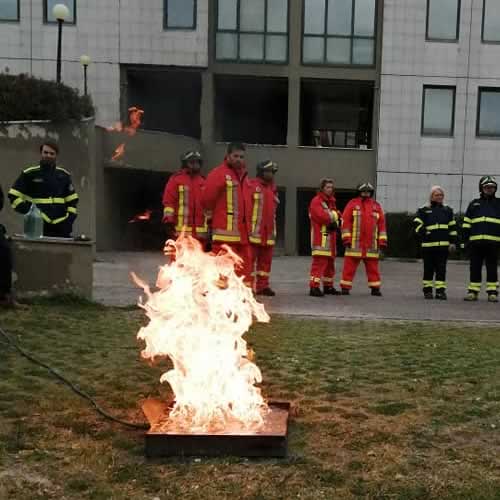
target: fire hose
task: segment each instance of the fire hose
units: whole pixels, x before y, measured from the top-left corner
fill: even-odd
[[[0,341],[0,344],[4,345],[13,350],[31,362],[47,370],[50,374],[70,388],[76,394],[90,403],[96,412],[106,419],[125,426],[137,429],[142,429],[147,430],[150,426],[144,423],[137,423],[125,421],[114,416],[105,411],[93,398],[73,383],[47,364],[26,351],[15,341],[0,327],[0,334],[6,341]]]

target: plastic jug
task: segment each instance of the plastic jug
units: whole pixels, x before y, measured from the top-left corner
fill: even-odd
[[[35,239],[43,237],[43,221],[41,213],[36,204],[32,203],[30,209],[24,216],[24,234],[26,238],[31,239]]]

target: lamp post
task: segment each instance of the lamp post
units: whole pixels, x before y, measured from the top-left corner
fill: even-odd
[[[84,95],[87,96],[87,69],[89,65],[91,62],[91,60],[89,56],[84,54],[80,58],[80,62],[83,68],[84,78]]]
[[[56,80],[59,84],[61,81],[61,63],[62,41],[62,26],[64,22],[68,17],[70,13],[66,5],[62,4],[55,4],[52,10],[53,17],[57,20],[58,26],[58,34],[57,57],[57,69]]]

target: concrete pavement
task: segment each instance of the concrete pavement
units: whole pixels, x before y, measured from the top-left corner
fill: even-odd
[[[269,313],[279,314],[344,319],[379,319],[485,322],[500,323],[500,304],[486,303],[486,295],[483,291],[477,303],[464,303],[463,298],[468,280],[468,263],[451,261],[448,266],[448,301],[424,301],[421,290],[422,263],[387,260],[381,263],[384,297],[372,297],[367,286],[363,265],[359,268],[351,296],[330,296],[322,298],[308,297],[308,282],[310,257],[276,257],[273,263],[272,286],[277,293],[276,297],[262,299]],[[165,261],[161,254],[151,253],[114,252],[110,253],[100,253],[94,267],[94,299],[103,304],[115,306],[135,305],[142,292],[132,282],[129,277],[131,270],[153,286],[158,269]],[[337,259],[337,269],[342,270],[342,259]]]

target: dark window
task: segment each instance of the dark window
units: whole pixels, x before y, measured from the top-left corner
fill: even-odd
[[[477,130],[477,136],[482,137],[500,137],[500,88],[484,88],[479,87],[478,107]]]
[[[303,52],[302,57],[304,63],[319,64],[365,65],[373,65],[375,58],[375,34],[376,0],[304,0]]]
[[[0,0],[0,21],[19,21],[19,0]]]
[[[482,32],[482,42],[500,42],[500,0],[483,0],[483,9]]]
[[[457,41],[459,37],[460,9],[461,0],[427,0],[427,13],[426,40],[447,41]]]
[[[192,30],[196,29],[196,20],[197,0],[165,0],[164,19],[164,25],[165,29],[177,29]]]
[[[254,62],[284,63],[288,60],[288,0],[218,0],[216,44],[216,60]]]
[[[423,91],[422,118],[422,124],[421,131],[422,135],[439,136],[444,136],[449,137],[454,135],[454,119],[455,97],[456,87],[444,86],[424,86]]]
[[[44,21],[48,23],[56,23],[57,21],[54,17],[52,13],[53,7],[57,4],[64,4],[69,10],[69,17],[65,20],[65,24],[76,24],[76,0],[44,0]]]

